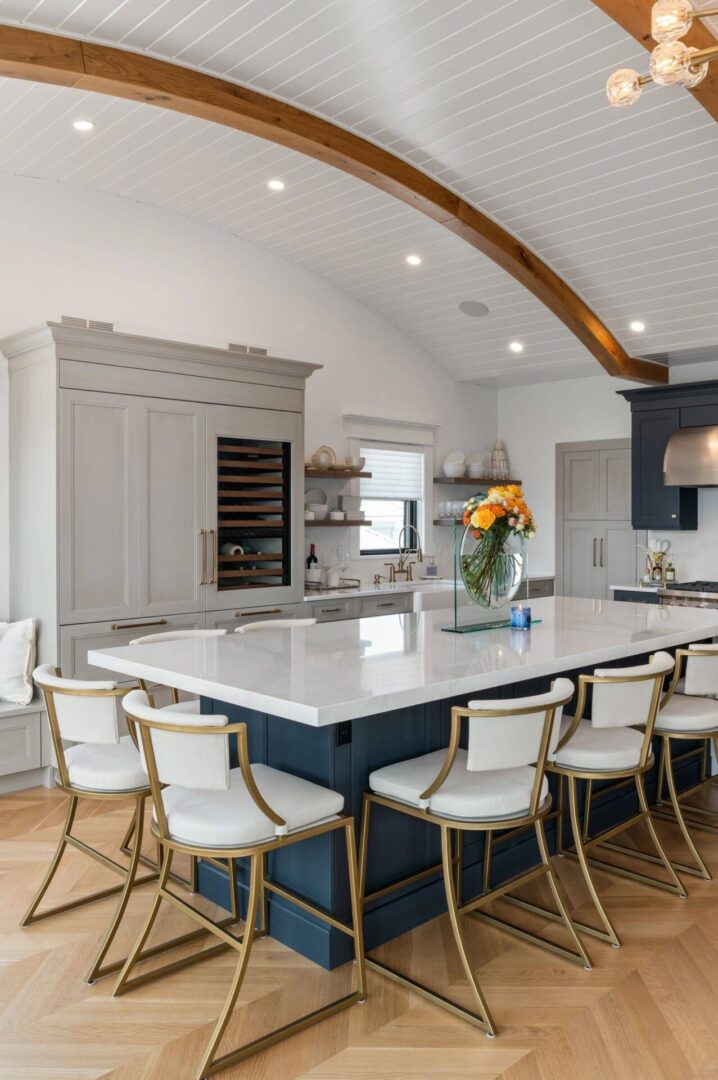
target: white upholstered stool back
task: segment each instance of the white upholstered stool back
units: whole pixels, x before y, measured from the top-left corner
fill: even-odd
[[[58,675],[55,668],[50,665],[41,665],[35,669],[33,676],[36,683],[44,692],[51,722],[55,717],[61,739],[78,743],[117,744],[120,738],[117,707],[118,698],[122,692],[113,681],[90,681],[70,679]]]
[[[132,640],[129,644],[132,646],[149,643],[168,642],[179,640],[188,639],[214,638],[226,635],[226,629],[193,629],[189,630],[182,630],[162,632],[147,635]]]
[[[685,656],[685,682],[683,692],[688,695],[696,695],[701,696],[718,694],[718,644],[691,644]]]
[[[593,695],[591,713],[591,723],[594,728],[604,728],[638,726],[653,722],[664,679],[674,668],[674,660],[670,654],[660,651],[652,656],[649,663],[625,668],[596,669],[592,676],[581,676],[581,689],[585,692],[586,684],[593,684]],[[583,713],[580,700],[578,714]]]
[[[237,627],[234,632],[242,634],[246,632],[269,629],[295,629],[317,624],[316,618],[304,618],[302,619],[285,619],[259,620]]]
[[[152,770],[148,763],[146,739],[149,738],[156,768],[156,780],[165,785],[178,785],[185,788],[209,791],[230,790],[230,774],[229,741],[225,733],[200,733],[174,729],[191,728],[219,728],[228,726],[227,716],[190,714],[154,708],[149,703],[148,695],[142,690],[133,690],[123,700],[123,707],[129,718],[149,722],[152,726],[141,730],[139,743],[143,765],[152,780]]]
[[[573,682],[565,678],[557,678],[548,693],[523,698],[469,701],[468,708],[473,714],[476,709],[488,715],[482,716],[470,715],[469,722],[467,769],[474,771],[486,771],[516,768],[536,764],[544,753],[554,751],[558,739],[563,708],[574,692]],[[547,748],[542,746],[546,724],[551,719]]]

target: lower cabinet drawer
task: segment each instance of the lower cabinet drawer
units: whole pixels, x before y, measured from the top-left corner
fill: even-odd
[[[412,593],[389,596],[383,595],[375,597],[365,597],[360,599],[360,617],[367,617],[408,612],[412,611]]]
[[[345,620],[351,619],[356,617],[356,600],[351,599],[328,600],[323,602],[319,601],[314,602],[311,606],[312,609],[311,614],[319,622]]]
[[[138,620],[128,619],[113,623],[93,623],[65,626],[60,629],[60,666],[65,677],[94,680],[112,679],[119,683],[135,681],[128,677],[119,676],[111,671],[90,665],[87,661],[87,651],[126,645],[143,635],[178,630],[204,628],[204,613],[187,615],[171,615],[161,618]]]
[[[240,609],[235,608],[213,612],[206,612],[207,629],[225,629],[229,632],[244,624],[261,620],[299,618],[304,615],[312,617],[307,605],[303,603],[283,605],[267,605],[254,608],[250,606]]]
[[[42,761],[41,738],[42,709],[35,709],[28,711],[19,706],[17,711],[0,710],[0,775],[7,775],[41,767]]]
[[[529,598],[535,598],[552,596],[554,593],[554,579],[550,578],[529,579]]]

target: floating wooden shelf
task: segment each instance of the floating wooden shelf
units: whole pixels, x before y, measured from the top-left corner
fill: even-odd
[[[325,519],[320,521],[314,520],[304,521],[305,528],[322,527],[350,527],[371,526],[373,521],[367,520],[344,520],[338,521]]]
[[[457,478],[443,476],[434,478],[434,484],[459,485],[468,486],[479,485],[483,484],[492,486],[513,484],[520,485],[521,481],[514,479],[500,480],[490,477],[469,477],[465,476]]]
[[[305,479],[337,479],[372,478],[372,472],[355,472],[348,470],[331,469],[327,470],[322,470],[305,468]]]
[[[437,526],[451,526],[455,524],[463,525],[463,519],[440,518],[433,520],[433,524]]]

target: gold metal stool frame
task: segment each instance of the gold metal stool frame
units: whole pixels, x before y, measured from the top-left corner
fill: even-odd
[[[571,700],[570,696],[553,706],[524,707],[513,710],[511,715],[523,715],[545,711],[546,715],[528,813],[511,820],[461,820],[441,816],[400,801],[370,792],[364,793],[360,845],[360,893],[363,905],[440,871],[443,875],[448,911],[458,952],[476,1004],[477,1010],[467,1008],[367,954],[366,965],[484,1031],[491,1037],[496,1036],[497,1029],[480,985],[473,970],[460,921],[462,915],[470,915],[508,932],[527,942],[548,950],[590,970],[591,962],[577,933],[561,893],[561,887],[551,863],[544,830],[544,820],[552,807],[550,794],[540,803],[541,792],[556,709]],[[441,833],[442,862],[365,895],[371,808],[378,805],[438,826]],[[485,833],[489,850],[492,832],[509,828],[513,832],[534,828],[541,860],[540,866],[516,875],[492,890],[489,886],[489,870],[485,860],[482,893],[468,901],[463,901],[462,888],[461,834],[465,831]],[[534,905],[531,909],[540,914],[546,914],[565,925],[575,947],[574,951],[479,909],[495,900],[511,901],[511,890],[543,876],[547,877],[558,912],[552,912]],[[451,732],[446,757],[435,779],[419,798],[426,801],[439,790],[451,771],[459,745],[462,718],[501,716],[508,711],[473,709],[455,706],[451,709]],[[456,842],[456,852],[452,853],[452,833]]]
[[[575,769],[552,762],[546,770],[558,776],[559,793],[557,814],[557,854],[577,859],[594,906],[604,930],[578,922],[574,923],[581,932],[593,936],[618,948],[621,942],[599,896],[590,872],[591,866],[671,893],[683,899],[687,894],[660,841],[652,819],[645,791],[645,774],[654,764],[651,748],[651,741],[666,672],[633,676],[600,676],[581,674],[579,678],[579,697],[573,720],[558,746],[556,756],[570,740],[584,717],[588,687],[594,684],[608,683],[615,684],[654,680],[655,684],[650,704],[647,723],[639,725],[644,733],[638,765],[630,769],[602,770]],[[640,811],[627,820],[606,830],[593,838],[590,834],[590,812],[593,800],[631,781],[635,783]],[[600,846],[625,856],[662,865],[670,879],[664,882],[652,876],[592,857],[588,854]],[[614,842],[613,837],[642,821],[645,822],[656,853],[642,851]],[[564,779],[568,788],[570,817],[575,850],[566,848],[563,843],[563,793]],[[587,781],[583,826],[581,825],[578,808],[577,780]],[[593,781],[610,780],[615,782],[597,793],[593,793]]]
[[[103,965],[103,961],[115,937],[134,886],[157,880],[158,866],[153,874],[137,878],[138,866],[142,857],[140,851],[144,820],[145,801],[150,794],[149,786],[139,789],[119,792],[95,791],[74,787],[70,781],[53,695],[120,698],[129,692],[127,687],[108,690],[84,690],[44,686],[37,682],[43,691],[59,775],[56,785],[69,796],[68,810],[59,843],[42,883],[21,922],[23,928],[46,918],[74,909],[115,894],[121,894],[117,908],[92,962],[86,981],[91,983],[120,969],[124,963],[124,959]],[[136,840],[127,868],[73,835],[71,831],[80,799],[119,802],[135,801],[135,809],[125,841],[134,833]],[[124,878],[122,884],[96,891],[84,897],[62,903],[38,913],[37,910],[57,871],[68,845],[83,853]],[[54,668],[57,677],[62,678],[61,669]]]
[[[711,832],[718,832],[718,824],[711,824],[710,820],[700,820],[700,816],[718,819],[718,811],[707,807],[700,807],[684,801],[705,787],[714,788],[718,782],[718,777],[708,773],[709,750],[711,742],[718,756],[718,728],[706,731],[656,731],[662,742],[659,763],[657,797],[656,804],[652,811],[655,816],[678,825],[687,847],[695,862],[694,866],[673,862],[674,869],[710,881],[712,877],[690,833],[689,826]],[[712,650],[677,649],[675,653],[676,663],[673,680],[661,703],[661,708],[665,707],[676,692],[683,670],[689,659],[698,662],[701,658],[718,657],[718,647]],[[701,778],[698,783],[679,793],[676,786],[674,771],[675,762],[701,753]],[[700,741],[704,744],[701,750],[690,750],[673,758],[671,754],[671,739],[687,741]],[[669,805],[664,801],[664,780],[667,781]],[[686,818],[683,812],[684,806],[691,816]]]
[[[163,851],[162,868],[151,910],[122,970],[114,991],[115,996],[167,974],[211,957],[229,947],[240,953],[237,966],[225,1001],[196,1074],[197,1080],[202,1080],[366,998],[366,980],[353,817],[342,814],[333,819],[287,835],[276,836],[269,841],[231,849],[203,847],[173,840],[170,835],[150,730],[191,735],[236,735],[242,777],[253,802],[274,825],[286,828],[286,822],[264,800],[251,772],[246,724],[241,722],[222,726],[200,726],[172,724],[136,717],[129,713],[130,721],[138,725],[148,769],[156,816],[152,831]],[[254,939],[267,933],[267,892],[280,896],[353,939],[358,978],[358,988],[273,1031],[221,1056],[216,1055],[243,984]],[[340,830],[345,832],[352,917],[352,925],[348,926],[328,913],[267,879],[267,854],[314,837]],[[210,919],[167,888],[171,865],[175,851],[198,856],[226,870],[223,858],[228,863],[232,916],[219,922]],[[207,931],[219,939],[221,944],[130,978],[133,968],[162,948],[142,950],[156,920],[163,899],[201,925],[202,929],[174,942],[179,944]],[[240,921],[240,907],[234,862],[239,858],[248,858],[250,862],[249,892],[244,932],[236,937],[227,931],[227,927]],[[256,924],[258,911],[262,917],[258,929]]]

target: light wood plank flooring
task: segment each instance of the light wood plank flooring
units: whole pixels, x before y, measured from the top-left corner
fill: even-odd
[[[603,874],[597,879],[625,945],[618,951],[590,941],[595,967],[590,973],[469,919],[474,958],[501,1033],[495,1041],[370,972],[370,1000],[221,1075],[256,1080],[429,1080],[685,1080],[718,1080],[718,885],[688,878],[689,898],[684,900]],[[82,978],[114,904],[109,899],[22,930],[17,926],[54,849],[63,814],[63,795],[40,788],[0,797],[0,1080],[180,1080],[191,1078],[228,986],[235,957],[220,956],[114,1000],[110,978],[88,988]],[[330,975],[269,939],[257,943],[242,997],[226,1039],[228,1048],[321,1003],[351,978],[351,965]],[[442,917],[391,944],[382,953],[409,971],[429,973],[437,986],[460,998],[467,993],[446,919]],[[92,843],[116,850],[128,821],[127,808],[85,805],[77,831]],[[73,851],[53,883],[52,902],[105,884],[109,873]],[[152,886],[143,886],[134,895],[116,947],[125,950],[139,930]],[[573,861],[558,863],[578,918],[592,919]],[[182,916],[165,906],[157,933],[168,936],[188,929]],[[718,838],[702,832],[699,839],[709,864],[718,875]],[[660,830],[671,846],[678,843],[673,827],[661,822]]]

